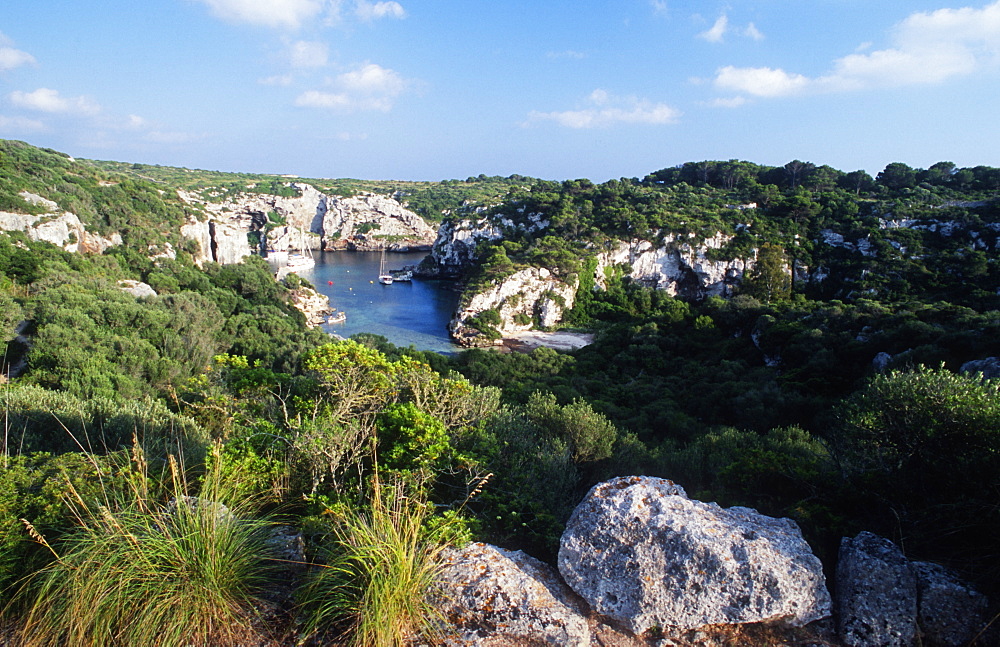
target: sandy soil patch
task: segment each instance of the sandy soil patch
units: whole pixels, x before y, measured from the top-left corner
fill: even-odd
[[[504,339],[504,346],[514,351],[527,352],[543,346],[557,350],[566,351],[574,350],[588,345],[593,342],[594,337],[593,333],[556,332],[524,331],[522,332],[508,333]]]

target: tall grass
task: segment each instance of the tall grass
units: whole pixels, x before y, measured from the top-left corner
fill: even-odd
[[[267,525],[262,521],[240,519],[241,510],[225,507],[225,485],[211,474],[206,476],[198,498],[186,496],[189,488],[176,464],[172,461],[169,488],[174,496],[168,506],[158,505],[149,494],[145,477],[136,479],[128,496],[107,505],[88,505],[81,499],[76,502],[80,528],[51,548],[56,560],[29,579],[21,593],[28,603],[17,645],[28,647],[103,645],[112,646],[234,645],[251,635],[255,596],[266,583],[269,566],[266,556]]]
[[[338,633],[351,645],[358,647],[403,647],[419,636],[432,640],[436,638],[441,625],[434,609],[428,602],[428,593],[441,570],[441,553],[445,545],[425,528],[430,509],[423,496],[407,493],[402,484],[382,485],[375,478],[370,505],[341,512],[333,531],[332,542],[326,549],[327,563],[314,571],[299,594],[305,617],[304,632],[308,637],[324,631]]]

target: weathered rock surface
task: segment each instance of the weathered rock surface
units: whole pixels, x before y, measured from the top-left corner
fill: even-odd
[[[306,316],[306,322],[309,327],[317,327],[325,323],[332,312],[328,297],[317,292],[313,289],[305,286],[301,286],[291,291],[290,295],[292,305]]]
[[[636,634],[658,627],[693,628],[711,624],[771,621],[800,626],[829,615],[831,604],[821,566],[792,520],[769,518],[747,508],[728,508],[688,499],[683,489],[669,480],[646,477],[620,477],[595,486],[575,510],[562,537],[558,560],[559,570],[567,584],[597,612],[617,620]]]
[[[968,644],[983,627],[988,604],[988,599],[943,566],[926,562],[910,562],[917,579],[918,621],[922,634],[922,644],[929,647],[959,647]]]
[[[213,261],[222,264],[234,264],[240,262],[254,252],[247,238],[247,231],[238,224],[209,220],[210,248]]]
[[[591,634],[585,615],[585,608],[550,567],[520,551],[507,551],[487,544],[472,543],[460,550],[451,550],[446,555],[447,562],[433,600],[447,622],[456,629],[458,636],[449,641],[450,645],[517,644],[522,640],[531,645],[586,646],[591,645]]]
[[[130,294],[138,298],[150,297],[157,296],[156,291],[148,284],[135,280],[123,280],[118,281],[118,285],[121,290]]]
[[[395,200],[384,196],[368,194],[349,198],[339,197],[327,197],[325,214],[322,220],[323,242],[324,249],[333,250],[346,249],[375,251],[384,247],[400,250],[409,249],[431,249],[438,233],[420,217]]]
[[[981,373],[985,379],[991,379],[1000,377],[1000,358],[996,357],[989,357],[979,360],[972,360],[961,365],[960,372],[966,374],[970,374]]]
[[[499,313],[500,323],[494,326],[501,334],[538,328],[550,328],[561,321],[564,311],[572,308],[576,293],[576,284],[568,284],[544,268],[527,268],[516,272],[488,288],[478,291],[457,311],[449,325],[449,331],[458,344],[469,345],[500,344],[501,340],[488,340],[469,321],[489,309]]]
[[[667,234],[659,247],[646,240],[621,241],[614,249],[598,254],[598,266],[595,278],[599,287],[604,285],[604,268],[625,263],[630,266],[629,276],[641,284],[666,291],[673,296],[691,299],[701,299],[711,296],[731,296],[734,290],[740,283],[745,272],[753,267],[754,259],[744,259],[712,260],[712,251],[722,249],[732,238],[720,233],[715,236],[699,241],[692,237],[679,234]]]
[[[512,233],[530,233],[538,231],[548,226],[549,222],[536,214],[526,214],[522,211],[518,215],[517,220],[501,216],[485,216],[478,218],[450,219],[441,224],[427,261],[420,266],[419,271],[422,276],[453,278],[459,276],[472,265],[475,259],[475,251],[479,242],[501,239]]]
[[[290,183],[300,194],[290,197],[255,192],[251,186],[245,192],[217,203],[192,193],[178,192],[181,199],[200,208],[206,213],[208,222],[226,225],[242,232],[244,240],[247,232],[257,229],[266,220],[265,215],[274,211],[286,224],[269,231],[267,243],[269,248],[281,251],[306,248],[315,250],[326,249],[377,250],[388,243],[389,249],[429,249],[436,237],[436,231],[417,215],[392,198],[371,194],[364,194],[350,198],[328,195],[305,183]],[[223,250],[220,260],[211,258],[211,252],[205,252],[201,261],[234,262]],[[190,230],[188,237],[198,240],[205,240],[201,231]],[[226,246],[221,242],[215,241],[203,247],[208,251],[212,244]]]
[[[69,252],[78,252],[100,254],[110,247],[122,244],[121,235],[115,233],[106,238],[87,231],[85,226],[79,219],[77,215],[67,211],[61,211],[56,203],[23,190],[19,195],[28,203],[46,208],[47,213],[40,215],[34,215],[5,212],[0,212],[0,231],[23,231],[29,239],[49,242]]]
[[[888,540],[868,532],[861,532],[856,538],[843,538],[840,548],[836,578],[838,629],[841,641],[848,647],[906,647],[914,644],[917,636],[917,581],[914,571],[898,547]]]

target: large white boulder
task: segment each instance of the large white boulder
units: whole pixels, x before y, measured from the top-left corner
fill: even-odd
[[[562,536],[558,559],[559,570],[567,584],[597,612],[617,620],[637,635],[655,627],[693,628],[713,624],[737,624],[768,621],[800,626],[830,615],[831,603],[820,563],[804,540],[796,524],[790,520],[767,517],[747,508],[724,508],[689,499],[681,487],[666,479],[633,476],[616,478],[595,486],[573,513]]]

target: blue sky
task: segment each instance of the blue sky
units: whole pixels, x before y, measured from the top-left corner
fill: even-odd
[[[365,0],[4,0],[0,20],[0,138],[20,139],[76,156],[217,170],[378,179],[443,179],[518,173],[550,179],[634,177],[687,161],[737,158],[778,166],[795,158],[874,174],[895,160],[923,168],[945,159],[961,166],[1000,165],[1000,1],[916,0],[597,1]]]

